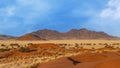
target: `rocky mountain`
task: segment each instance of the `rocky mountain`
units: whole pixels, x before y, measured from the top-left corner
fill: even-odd
[[[3,40],[12,39],[16,37],[5,35],[0,35],[0,40]]]
[[[43,30],[41,30],[27,34],[18,38],[19,41],[19,39],[23,40],[27,39],[28,40],[42,40],[40,39],[44,40],[42,39],[51,40],[62,40],[77,39],[120,39],[117,37],[108,35],[108,34],[103,32],[99,32],[88,30],[84,28],[82,29],[73,29],[67,32],[62,33],[57,31],[45,29]]]

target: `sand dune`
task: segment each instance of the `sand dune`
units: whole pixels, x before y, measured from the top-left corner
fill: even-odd
[[[38,68],[120,68],[120,64],[119,66],[120,62],[120,58],[119,53],[107,53],[105,54],[87,54],[71,57],[73,60],[76,60],[80,62],[81,63],[79,63],[75,65],[72,63],[74,62],[66,58],[63,58],[56,60],[45,63],[42,63],[35,67]]]

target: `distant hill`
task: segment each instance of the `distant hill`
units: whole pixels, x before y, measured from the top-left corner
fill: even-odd
[[[5,35],[0,35],[0,40],[5,40],[10,39],[14,39],[16,37]]]
[[[45,29],[43,30],[39,30],[35,32],[30,33],[22,36],[16,39],[21,40],[44,40],[42,39],[51,40],[64,40],[77,39],[75,40],[80,39],[120,39],[120,38],[113,36],[106,34],[108,33],[103,32],[99,32],[88,30],[84,28],[82,29],[73,29],[67,32],[62,33],[57,31]]]
[[[41,38],[39,38],[41,37],[32,33],[28,33],[30,34],[27,34],[17,38],[17,40],[45,40]]]

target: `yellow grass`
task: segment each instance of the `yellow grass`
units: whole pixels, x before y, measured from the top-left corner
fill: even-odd
[[[20,46],[24,46],[30,43],[36,44],[41,43],[49,43],[62,44],[73,44],[74,45],[76,43],[80,44],[81,43],[91,43],[94,44],[92,43],[98,44],[96,45],[90,45],[92,46],[85,45],[81,45],[85,48],[92,48],[90,47],[99,48],[104,47],[104,45],[98,45],[100,43],[104,43],[102,44],[106,43],[112,45],[110,44],[116,43],[120,43],[120,40],[55,40],[41,41],[22,41],[8,40],[0,40],[0,45],[2,44],[6,44],[4,45],[9,46],[11,44],[15,44],[16,43],[20,45]],[[120,47],[120,45],[116,45],[113,47]],[[2,47],[0,47],[0,48],[1,48]]]

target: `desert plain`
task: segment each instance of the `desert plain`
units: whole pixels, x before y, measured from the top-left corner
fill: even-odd
[[[120,68],[120,40],[53,40],[35,41],[29,41],[5,40],[0,40],[0,68]]]

